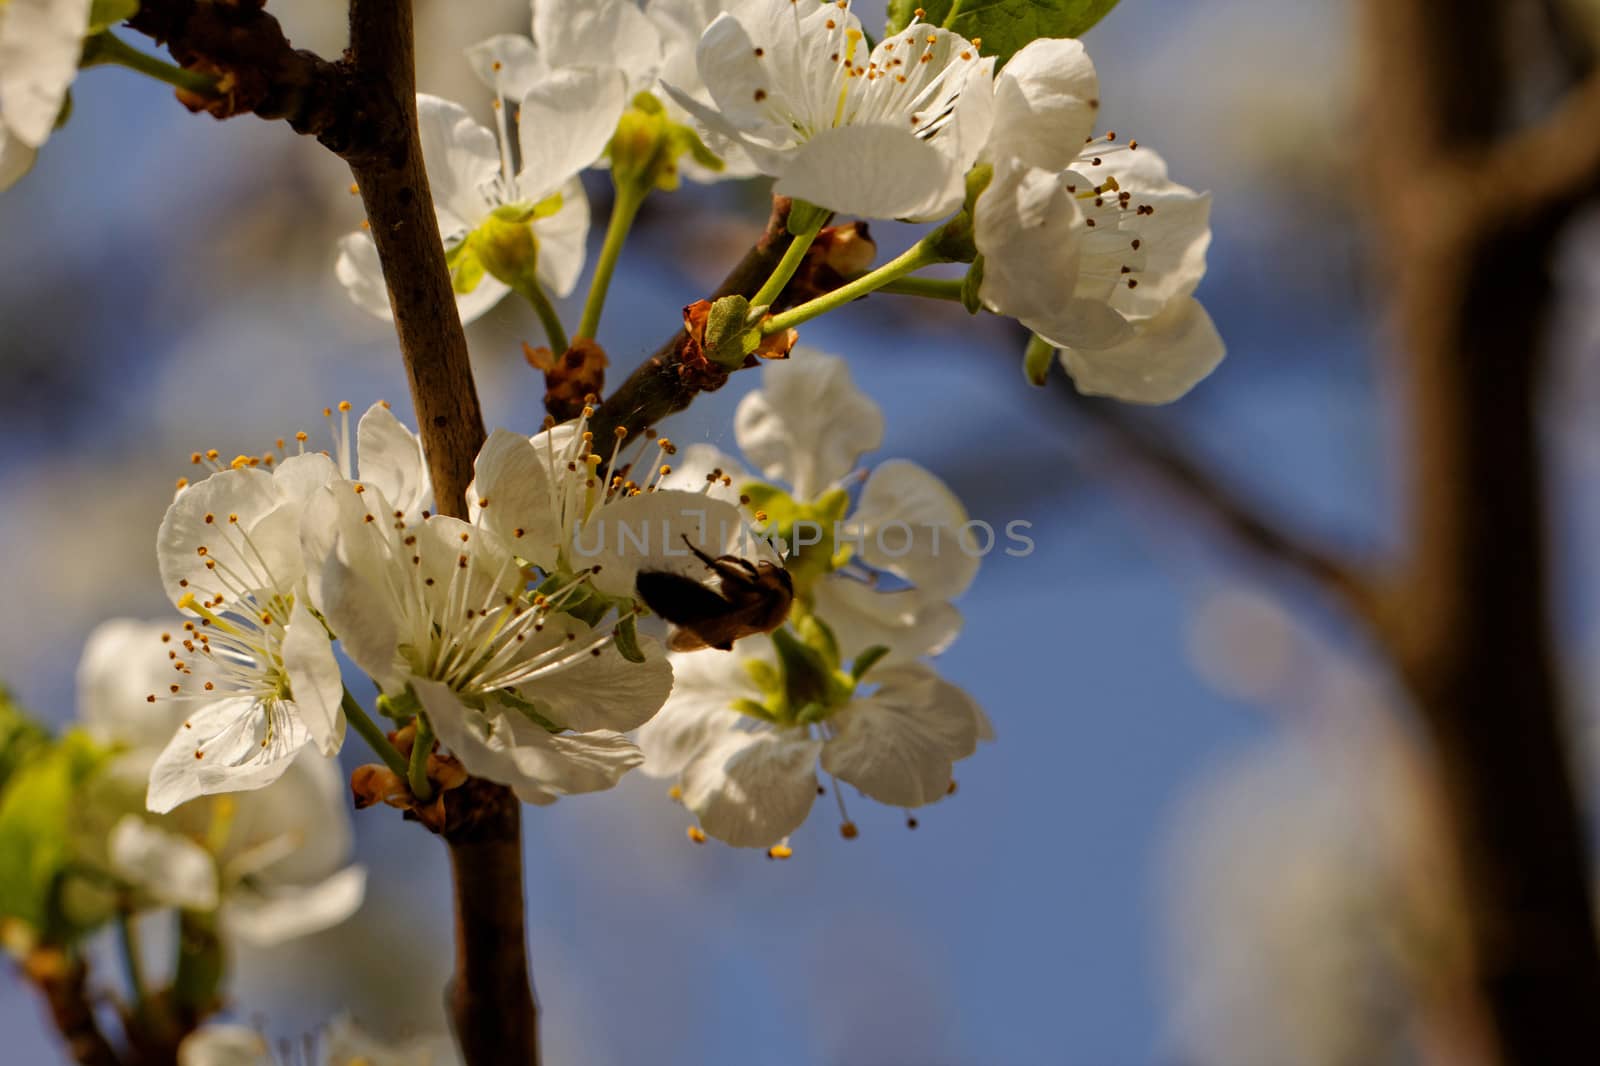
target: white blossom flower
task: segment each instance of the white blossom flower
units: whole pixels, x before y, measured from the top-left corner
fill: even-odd
[[[307,1057],[291,1060],[299,1066],[453,1066],[459,1060],[444,1038],[419,1038],[396,1044],[380,1042],[365,1032],[346,1016],[339,1016],[304,1043]],[[269,1040],[254,1028],[234,1023],[215,1022],[206,1025],[186,1037],[178,1048],[178,1066],[291,1066],[275,1057]]]
[[[658,76],[707,104],[711,99],[700,82],[693,55],[702,33],[724,8],[721,0],[652,0],[643,10],[632,0],[534,0],[531,38],[520,35],[496,35],[466,50],[475,73],[501,100],[513,105],[550,75],[566,69],[614,70],[622,76],[627,90],[608,122],[598,114],[594,118],[608,129],[615,127],[625,107],[641,93],[650,93],[666,107],[669,119],[680,125],[692,126],[692,116],[658,88]],[[674,163],[679,173],[701,183],[751,176],[758,172],[737,144],[703,130],[698,133],[724,165],[710,167],[687,152]]]
[[[67,99],[67,93],[78,72],[84,38],[90,23],[91,0],[8,0],[0,5],[0,190],[10,186],[30,168],[37,150],[53,131]]]
[[[833,631],[847,660],[874,646],[888,648],[897,659],[938,653],[953,640],[962,625],[959,611],[948,602],[969,586],[979,565],[974,543],[963,532],[969,518],[960,502],[939,479],[915,463],[897,459],[880,462],[866,478],[853,509],[844,513],[860,457],[882,445],[884,422],[878,406],[854,386],[845,360],[810,349],[796,348],[789,359],[764,366],[762,387],[743,398],[735,415],[736,442],[765,478],[790,485],[786,495],[745,472],[738,461],[705,444],[685,448],[682,462],[662,483],[672,488],[700,488],[710,496],[737,502],[742,496],[778,524],[778,533],[793,540],[789,565],[799,595]],[[896,579],[902,587],[882,588],[883,577]]]
[[[594,162],[605,148],[625,100],[623,78],[615,69],[573,68],[551,73],[515,102],[520,136],[512,137],[507,115],[508,106],[496,100],[497,133],[484,128],[456,103],[426,94],[417,95],[421,145],[441,234],[451,260],[461,318],[468,323],[485,313],[510,291],[509,283],[487,268],[472,239],[494,243],[528,228],[534,245],[534,270],[540,284],[558,297],[572,292],[582,268],[589,222],[589,204],[576,174]],[[366,232],[356,232],[341,239],[335,273],[358,306],[384,319],[392,316],[375,244]]]
[[[391,696],[413,693],[437,734],[470,772],[512,786],[526,802],[548,803],[560,795],[608,788],[641,758],[620,732],[638,726],[660,706],[670,687],[670,671],[657,644],[641,638],[642,664],[625,661],[610,633],[555,610],[582,581],[544,590],[529,600],[523,566],[496,533],[443,515],[407,523],[372,484],[341,482],[322,489],[308,507],[304,531],[311,595],[349,656]]]
[[[285,460],[271,472],[250,465],[224,470],[182,490],[167,511],[158,536],[158,556],[163,582],[173,603],[190,619],[172,631],[168,654],[174,671],[166,693],[148,696],[185,702],[190,710],[152,769],[148,800],[151,811],[164,812],[199,795],[264,787],[284,773],[303,744],[313,743],[327,755],[336,752],[343,741],[342,680],[327,631],[309,610],[302,592],[304,570],[299,543],[300,516],[309,493],[339,477],[334,462],[324,455],[308,453]]]
[[[979,58],[976,46],[952,31],[914,23],[868,51],[861,26],[847,5],[803,0],[746,0],[710,23],[696,48],[699,75],[713,107],[696,98],[697,86],[666,86],[667,91],[708,129],[738,143],[762,172],[779,178],[774,191],[834,210],[869,217],[933,218],[952,211],[963,199],[965,177],[987,137],[992,100],[993,58]]]
[[[935,802],[950,791],[953,763],[974,753],[978,741],[993,736],[985,714],[967,694],[920,662],[874,666],[860,682],[841,675],[825,696],[809,691],[802,707],[773,657],[770,638],[751,639],[737,643],[733,653],[699,652],[670,654],[676,682],[663,710],[638,732],[647,774],[680,778],[681,797],[706,833],[737,847],[768,847],[780,843],[804,822],[819,791],[817,766],[836,779],[834,789],[847,834],[854,834],[837,783],[843,781],[878,802],[909,809]]]
[[[354,433],[359,452],[351,447],[350,404],[340,403],[331,455],[303,452],[286,458],[242,456],[197,484],[182,486],[163,522],[157,543],[162,575],[173,601],[190,618],[164,634],[170,674],[146,696],[188,707],[152,772],[150,809],[161,812],[198,795],[263,787],[283,772],[300,746],[312,742],[328,756],[338,751],[344,735],[343,684],[327,630],[308,608],[304,592],[305,568],[301,552],[300,522],[307,499],[317,488],[361,474],[384,491],[402,517],[418,520],[431,504],[431,489],[419,440],[380,402],[364,413]],[[215,452],[193,458],[221,466]],[[296,434],[301,450],[309,437]]]
[[[107,814],[85,811],[85,825],[107,824],[109,833],[95,847],[107,869],[147,903],[215,914],[224,933],[253,944],[276,943],[337,924],[359,907],[366,887],[363,869],[347,864],[354,839],[338,763],[303,747],[277,779],[257,792],[203,797],[163,815],[135,813],[154,765],[175,728],[181,728],[182,707],[161,702],[151,705],[145,695],[152,678],[170,671],[167,646],[160,637],[176,628],[169,624],[118,619],[99,626],[88,641],[78,669],[79,716],[96,740],[115,749],[100,786],[90,791],[89,806],[103,805]]]
[[[1193,293],[1204,274],[1208,243],[1210,198],[1169,180],[1162,157],[1139,143],[1116,144],[1116,134],[1092,137],[1099,101],[1095,70],[1079,41],[1040,38],[1021,49],[995,80],[993,125],[983,155],[993,172],[974,209],[974,240],[983,259],[980,296],[990,310],[1013,317],[1061,350],[1062,362],[1080,390],[1135,402],[1162,403],[1177,399],[1213,370],[1224,354],[1223,342]]]

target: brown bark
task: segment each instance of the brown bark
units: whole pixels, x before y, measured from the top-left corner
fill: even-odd
[[[120,1058],[100,1029],[92,1009],[86,986],[86,970],[81,960],[68,957],[59,949],[40,949],[24,962],[24,972],[44,997],[53,1022],[72,1061],[83,1066],[120,1066]]]
[[[1502,140],[1514,88],[1507,44],[1513,0],[1373,0],[1367,5],[1372,57],[1371,122],[1382,197],[1385,264],[1392,284],[1413,459],[1409,551],[1392,603],[1390,634],[1399,664],[1433,744],[1437,774],[1454,835],[1476,985],[1486,1008],[1497,1062],[1547,1066],[1593,1061],[1600,1052],[1600,966],[1584,832],[1563,734],[1566,721],[1551,629],[1546,490],[1537,421],[1552,291],[1548,268],[1559,226],[1594,186],[1600,128],[1548,146],[1555,156],[1511,158],[1511,166],[1546,183],[1540,193],[1495,182],[1502,146],[1520,152],[1521,140]],[[1588,93],[1574,96],[1567,106],[1584,108]]]

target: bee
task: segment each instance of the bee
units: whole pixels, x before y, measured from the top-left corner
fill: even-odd
[[[729,652],[737,639],[774,630],[786,620],[794,597],[792,577],[783,567],[764,561],[756,563],[731,555],[714,557],[696,547],[685,538],[686,545],[719,582],[716,592],[692,577],[665,571],[641,571],[636,578],[636,591],[646,605],[673,625],[667,645],[674,651],[690,651],[708,647]]]

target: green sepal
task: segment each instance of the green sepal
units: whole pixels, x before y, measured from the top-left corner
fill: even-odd
[[[139,0],[92,0],[86,36],[101,32],[113,25],[128,20],[138,13],[140,6]]]
[[[538,246],[528,221],[512,221],[492,215],[466,238],[483,269],[498,280],[515,289],[536,277]]]
[[[404,692],[398,695],[379,694],[375,701],[375,708],[380,715],[398,722],[406,722],[423,712],[423,708],[413,688],[408,685]]]
[[[981,54],[996,56],[1001,65],[1028,43],[1039,38],[1068,38],[1081,36],[1107,15],[1117,4],[1118,0],[986,0],[982,2],[963,3],[959,0],[889,0],[886,33],[897,33],[910,24],[918,8],[923,10],[922,23],[948,28],[969,39],[982,38]]]
[[[796,199],[792,201],[786,221],[786,229],[791,236],[800,237],[813,233],[823,226],[832,213],[827,209],[803,200]]]
[[[840,651],[836,636],[831,628],[813,613],[808,611],[801,614],[796,621],[796,628],[803,640],[822,655],[831,673],[837,669],[840,662]]]
[[[980,253],[975,258],[962,280],[961,299],[962,306],[972,315],[977,315],[982,308],[980,293],[984,274],[984,258]]]
[[[879,662],[891,652],[889,647],[881,645],[874,645],[859,653],[852,664],[850,673],[853,680],[859,683],[868,672]]]
[[[791,529],[796,519],[802,516],[804,510],[789,494],[779,487],[761,481],[750,481],[739,486],[740,496],[749,500],[745,506],[750,510],[766,514],[765,527],[782,535],[784,531]]]
[[[621,617],[613,631],[613,642],[624,659],[633,663],[644,663],[646,659],[645,653],[639,645],[634,614],[628,613]]]
[[[458,295],[467,295],[474,291],[481,282],[486,271],[469,237],[447,251],[446,256],[453,291]]]
[[[1025,377],[1030,384],[1037,387],[1046,386],[1050,369],[1055,362],[1056,350],[1052,344],[1034,333],[1030,338],[1025,350],[1023,368]]]
[[[734,700],[730,705],[731,709],[762,721],[777,723],[778,719],[773,712],[760,702],[752,699],[742,697]]]

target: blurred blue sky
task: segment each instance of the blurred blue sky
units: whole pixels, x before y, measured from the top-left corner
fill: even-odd
[[[1201,682],[1187,650],[1195,605],[1242,580],[1230,563],[1073,420],[1058,396],[1028,390],[1006,335],[947,309],[878,298],[806,328],[804,342],[850,357],[857,381],[888,413],[886,456],[909,456],[945,477],[979,519],[1032,521],[1036,555],[990,558],[962,605],[969,627],[939,666],[987,707],[1000,739],[957,768],[961,791],[906,830],[898,813],[855,804],[860,840],[841,841],[826,801],[796,839],[789,863],[684,840],[685,817],[650,779],[527,814],[530,937],[552,1064],[1167,1065],[1177,1062],[1165,1027],[1160,894],[1164,834],[1192,785],[1218,758],[1268,731],[1263,715]],[[0,459],[0,489],[13,504],[0,524],[9,596],[0,609],[0,673],[31,705],[59,720],[71,715],[72,673],[84,634],[102,616],[163,612],[151,547],[166,495],[195,447],[247,452],[300,427],[315,431],[325,402],[408,404],[391,334],[350,306],[332,278],[333,238],[360,220],[338,163],[277,125],[187,116],[160,87],[105,69],[80,81],[74,117],[24,183],[0,199],[0,225],[16,268],[0,286],[8,445]],[[1297,522],[1362,548],[1385,540],[1392,495],[1346,214],[1323,164],[1339,151],[1343,27],[1333,6],[1306,0],[1129,0],[1088,42],[1101,70],[1107,122],[1164,151],[1177,179],[1217,193],[1211,275],[1201,292],[1232,349],[1216,376],[1160,418]],[[439,1025],[438,988],[449,966],[444,851],[384,810],[356,818],[374,900],[349,928],[246,962],[235,990],[241,1007],[292,1033],[347,1005],[380,1029]],[[616,285],[603,337],[619,375],[657,343],[759,225],[759,206],[690,227],[681,214],[649,213]],[[534,317],[508,305],[471,333],[490,423],[531,429],[541,416],[542,383],[520,363],[516,340],[538,340]],[[703,399],[670,429],[680,443],[708,439],[732,451],[731,414],[754,373]],[[37,1004],[8,977],[0,978],[0,1021],[21,1062],[46,1061]],[[430,34],[424,88],[467,91],[452,45],[478,33]],[[520,5],[502,4],[494,26],[521,28]],[[314,14],[304,3],[284,8],[291,33]],[[683,195],[708,208],[728,203],[721,193]],[[319,18],[296,43],[331,32]]]

